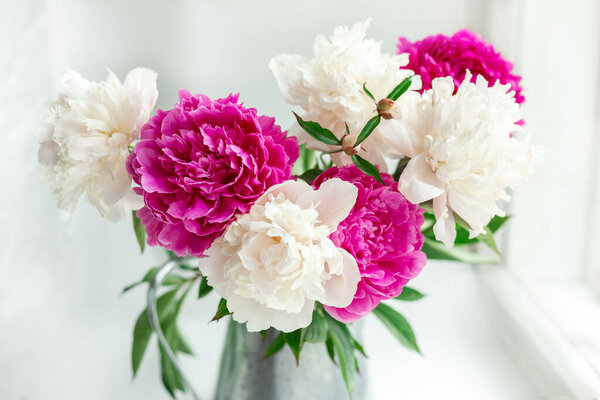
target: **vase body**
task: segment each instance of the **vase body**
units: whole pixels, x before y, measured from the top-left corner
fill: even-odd
[[[220,400],[340,400],[349,398],[339,367],[332,362],[328,354],[324,343],[304,343],[298,366],[290,349],[286,346],[274,355],[265,359],[263,354],[280,332],[270,328],[264,339],[260,334],[247,332],[245,326],[230,319],[222,357],[215,399]],[[355,375],[354,390],[354,400],[364,399],[365,387],[365,362],[360,356],[359,365],[361,373]]]

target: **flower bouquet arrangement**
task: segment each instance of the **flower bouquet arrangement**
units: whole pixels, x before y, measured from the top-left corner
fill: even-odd
[[[313,57],[283,54],[268,63],[285,101],[296,108],[294,125],[286,132],[271,118],[242,103],[237,93],[216,99],[182,90],[173,109],[152,111],[158,96],[155,72],[141,68],[132,70],[122,83],[111,71],[105,82],[90,82],[71,70],[64,75],[62,93],[52,107],[38,156],[60,208],[71,211],[83,195],[105,217],[117,221],[132,212],[134,230],[142,252],[147,244],[168,250],[165,265],[150,269],[142,279],[124,290],[146,283],[150,285],[148,306],[137,319],[133,333],[132,365],[135,376],[152,334],[158,334],[163,383],[172,396],[191,387],[177,366],[176,353],[192,353],[176,324],[180,308],[191,291],[199,299],[214,290],[221,298],[212,320],[227,318],[247,332],[271,333],[262,358],[267,359],[287,347],[300,364],[306,343],[321,344],[338,368],[351,398],[359,360],[365,353],[352,324],[372,312],[401,344],[420,353],[412,327],[392,304],[420,299],[423,295],[409,285],[431,258],[476,263],[497,261],[494,233],[509,219],[501,207],[510,200],[509,191],[527,178],[540,158],[540,149],[529,144],[523,130],[521,78],[512,73],[512,65],[475,33],[463,30],[450,37],[438,34],[413,43],[401,37],[396,55],[383,53],[379,42],[365,38],[369,20],[349,27],[337,27],[329,38],[320,35],[315,39]],[[477,242],[492,250],[477,253]]]

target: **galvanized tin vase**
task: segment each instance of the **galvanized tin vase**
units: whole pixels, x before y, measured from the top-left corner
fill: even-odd
[[[272,329],[268,330],[264,340],[260,334],[247,332],[245,326],[230,320],[222,357],[215,399],[220,400],[341,400],[349,398],[339,368],[330,359],[324,344],[305,343],[300,358],[300,362],[298,366],[289,348],[285,347],[273,356],[264,359],[265,351],[279,333]],[[356,375],[353,399],[358,400],[364,399],[365,387],[365,361],[360,357],[359,364],[361,373]]]

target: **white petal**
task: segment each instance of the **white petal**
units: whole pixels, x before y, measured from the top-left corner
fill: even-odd
[[[421,150],[422,141],[414,131],[408,127],[401,121],[393,119],[391,120],[383,121],[377,129],[380,135],[384,138],[386,143],[389,147],[388,153],[393,157],[398,158],[404,156],[413,157],[418,154]]]
[[[70,100],[73,98],[77,99],[85,97],[89,88],[94,84],[88,80],[84,78],[78,73],[68,68],[63,77],[61,82],[63,90],[67,95],[67,99]]]
[[[374,165],[377,166],[380,172],[388,172],[388,166],[386,161],[383,155],[390,155],[389,149],[386,142],[381,138],[378,140],[371,140],[371,137],[368,137],[364,143],[363,150],[364,148],[365,152],[362,151],[358,153],[360,155]],[[352,164],[353,163],[350,157],[347,156],[349,161],[348,164]],[[344,153],[338,153],[341,154],[346,154]],[[372,134],[376,134],[375,132]]]
[[[452,77],[444,77],[442,78],[436,78],[432,80],[433,102],[436,103],[444,102],[452,96],[454,89],[454,85]]]
[[[340,166],[349,165],[353,164],[350,156],[342,152],[338,152],[340,153],[334,153],[330,154],[331,161],[335,164],[333,165]]]
[[[436,222],[434,225],[433,229],[436,239],[440,240],[445,246],[449,248],[453,247],[456,236],[456,229],[453,211],[447,207],[447,196],[443,195],[434,199],[433,202],[434,214],[436,218]]]
[[[399,191],[410,201],[414,204],[417,204],[437,197],[444,193],[445,185],[439,180],[426,161],[423,153],[410,160],[402,174],[399,181]]]
[[[352,184],[338,178],[334,178],[324,182],[315,193],[315,207],[318,212],[321,223],[325,225],[333,232],[337,229],[338,224],[346,218],[356,203],[358,193],[358,189]]]
[[[227,296],[226,286],[227,282],[223,274],[225,264],[227,261],[227,257],[222,253],[223,241],[220,239],[216,239],[209,249],[204,252],[205,256],[199,259],[198,262],[199,269],[202,274],[207,277],[208,282],[211,287],[213,287],[216,293],[223,297]]]
[[[245,323],[249,332],[257,332],[272,327],[283,332],[290,332],[308,326],[312,320],[312,313],[314,305],[314,301],[307,300],[299,313],[289,313],[285,311],[271,309],[260,304],[252,299],[244,298],[232,293],[228,298],[228,309],[232,312],[232,316],[234,320],[240,323]]]
[[[357,289],[357,285],[361,278],[360,272],[357,265],[355,258],[344,249],[339,249],[343,257],[343,271],[341,275],[333,275],[332,278],[325,283],[325,290],[326,298],[323,303],[324,304],[329,306],[342,308],[348,306],[352,301]]]
[[[307,60],[303,57],[298,55],[282,54],[271,59],[269,63],[269,67],[273,73],[277,82],[279,88],[286,102],[293,104],[297,104],[297,97],[290,91],[291,86],[296,84],[296,82],[301,78],[301,73],[297,67]]]
[[[122,197],[121,201],[126,209],[131,210],[138,210],[144,206],[144,201],[143,196],[137,194],[131,187],[126,194]]]
[[[313,192],[312,187],[303,181],[297,181],[289,180],[276,185],[275,185],[270,188],[258,198],[255,204],[263,205],[268,202],[271,195],[276,197],[279,193],[283,193],[287,199],[294,203],[304,194]]]
[[[477,236],[479,234],[484,232],[484,227],[488,224],[492,217],[500,211],[494,198],[478,198],[477,193],[466,194],[456,190],[448,192],[448,206],[469,224],[471,231],[471,235]]]
[[[133,135],[132,139],[137,137],[141,128],[149,119],[158,97],[158,92],[156,83],[157,79],[157,74],[152,70],[145,68],[137,68],[132,70],[128,73],[124,82],[123,87],[128,96],[130,109],[135,115],[135,122],[132,131]]]

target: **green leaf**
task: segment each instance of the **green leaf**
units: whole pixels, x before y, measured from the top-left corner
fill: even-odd
[[[327,314],[325,315],[329,328],[329,338],[331,339],[333,350],[337,358],[346,387],[351,400],[353,395],[353,390],[355,369],[354,340],[348,328],[345,324],[341,323]]]
[[[406,301],[415,301],[419,300],[425,296],[425,295],[420,292],[417,290],[407,286],[404,286],[400,295],[394,298],[397,300]]]
[[[353,162],[361,171],[370,176],[374,178],[381,183],[384,183],[382,179],[379,171],[376,166],[375,166],[365,159],[358,155],[353,155],[351,158]]]
[[[187,264],[181,263],[183,264],[179,264],[179,268],[186,271],[198,272],[199,268],[198,267],[194,267]]]
[[[180,352],[184,353],[192,354],[192,350],[183,337],[177,326],[177,319],[183,303],[191,288],[190,285],[167,311],[163,311],[164,316],[161,317],[159,310],[159,319],[160,325],[168,345],[175,355]],[[176,390],[186,391],[180,375],[170,359],[169,360],[166,353],[159,342],[159,347],[161,359],[161,371],[163,384],[173,398]]]
[[[168,357],[165,351],[160,346],[160,355],[161,375],[163,384],[166,389],[169,393],[173,399],[176,399],[175,392],[178,389],[184,391],[185,389],[182,382],[180,377],[175,367]]]
[[[495,233],[497,231],[510,219],[510,216],[503,216],[505,217],[499,216],[494,216],[488,225],[491,231]]]
[[[306,171],[312,168],[316,167],[316,153],[313,149],[308,149],[305,143],[299,146],[299,156],[297,160],[293,165],[292,174],[295,175],[300,175]]]
[[[458,214],[454,213],[454,218],[457,224],[461,227],[467,231],[470,231],[471,229],[470,225],[461,217]]]
[[[364,91],[371,100],[376,104],[377,104],[377,101],[371,92],[367,89],[366,85],[366,81],[363,85],[363,89]]]
[[[299,365],[299,359],[300,353],[302,349],[303,331],[305,329],[298,329],[294,331],[287,333],[283,332],[283,338],[290,348],[296,360],[296,364]]]
[[[305,335],[304,337],[306,342],[315,343],[320,343],[325,342],[327,338],[328,330],[327,323],[323,314],[323,310],[317,307],[313,312],[312,320],[310,325],[305,329]]]
[[[317,140],[326,144],[331,145],[341,145],[340,140],[329,130],[323,127],[316,122],[310,121],[305,121],[299,116],[294,112],[297,121],[301,128],[302,128],[311,136]]]
[[[477,236],[476,239],[487,246],[488,247],[498,255],[500,255],[500,253],[497,247],[493,233],[490,228],[486,226],[484,229],[485,233]]]
[[[122,294],[144,283],[150,282],[158,270],[160,268],[156,267],[153,267],[147,272],[143,278],[139,281],[129,285],[122,290]]]
[[[411,84],[411,78],[413,77],[407,77],[392,90],[386,97],[394,101],[395,101],[404,93],[410,88]]]
[[[327,351],[329,355],[330,358],[335,365],[337,365],[337,363],[335,357],[334,347],[333,342],[329,336],[328,337],[325,343],[326,345]]]
[[[189,280],[183,276],[171,274],[165,278],[161,284],[161,286],[180,286],[187,282]]]
[[[149,341],[153,333],[147,314],[146,309],[144,309],[137,319],[134,329],[133,336],[133,340],[131,358],[133,377],[135,377],[147,348]],[[177,289],[168,292],[160,296],[157,301],[157,309],[159,320],[164,319],[173,308],[175,304]]]
[[[423,246],[421,250],[426,254],[428,259],[446,260],[457,261],[472,264],[491,264],[498,263],[496,259],[470,251],[460,247],[447,248],[443,243],[434,240],[426,236]]]
[[[175,327],[175,333],[176,331],[175,340],[173,346],[174,350],[178,351],[188,355],[192,355],[194,354],[193,350],[187,341],[183,336],[178,327]]]
[[[432,229],[436,221],[435,222],[435,217],[431,214],[426,212],[425,214],[424,212],[424,222],[422,226],[421,227],[421,232],[426,234],[430,232],[431,232],[431,237],[434,238],[433,234]]]
[[[134,328],[131,358],[133,377],[135,378],[153,332],[148,319],[145,308],[144,311],[139,315]]]
[[[365,358],[368,358],[362,345],[355,339],[353,340],[354,346],[354,348],[360,352]]]
[[[132,213],[133,226],[137,241],[141,251],[141,253],[143,253],[145,249],[146,241],[146,232],[144,227],[139,219],[136,214],[136,213],[135,209]]]
[[[313,168],[306,171],[301,175],[297,177],[302,180],[309,184],[313,184],[312,183],[316,177],[320,175],[323,171],[321,169],[317,168]]]
[[[367,122],[360,133],[353,147],[356,147],[361,143],[367,138],[370,136],[370,135],[379,124],[381,120],[381,119],[380,115],[377,115],[368,120]]]
[[[304,170],[306,170],[310,169],[312,165],[315,165],[316,156],[316,152],[314,150],[306,148],[306,144],[305,144],[301,152],[302,162],[302,166]]]
[[[267,331],[266,330],[262,330],[259,332],[263,341],[265,340],[267,335]]]
[[[285,343],[284,334],[280,333],[271,343],[265,352],[264,356],[262,357],[267,358],[275,354],[281,350],[284,347]]]
[[[381,302],[373,311],[374,313],[395,338],[404,346],[421,354],[421,352],[417,344],[413,330],[408,321],[399,313],[392,308]]]
[[[200,281],[198,293],[198,298],[202,298],[204,297],[214,289],[208,284],[207,277],[205,276],[204,275]]]
[[[231,314],[231,313],[227,308],[227,302],[226,300],[222,298],[219,303],[218,308],[216,313],[211,320],[212,321],[216,321],[226,316]]]

